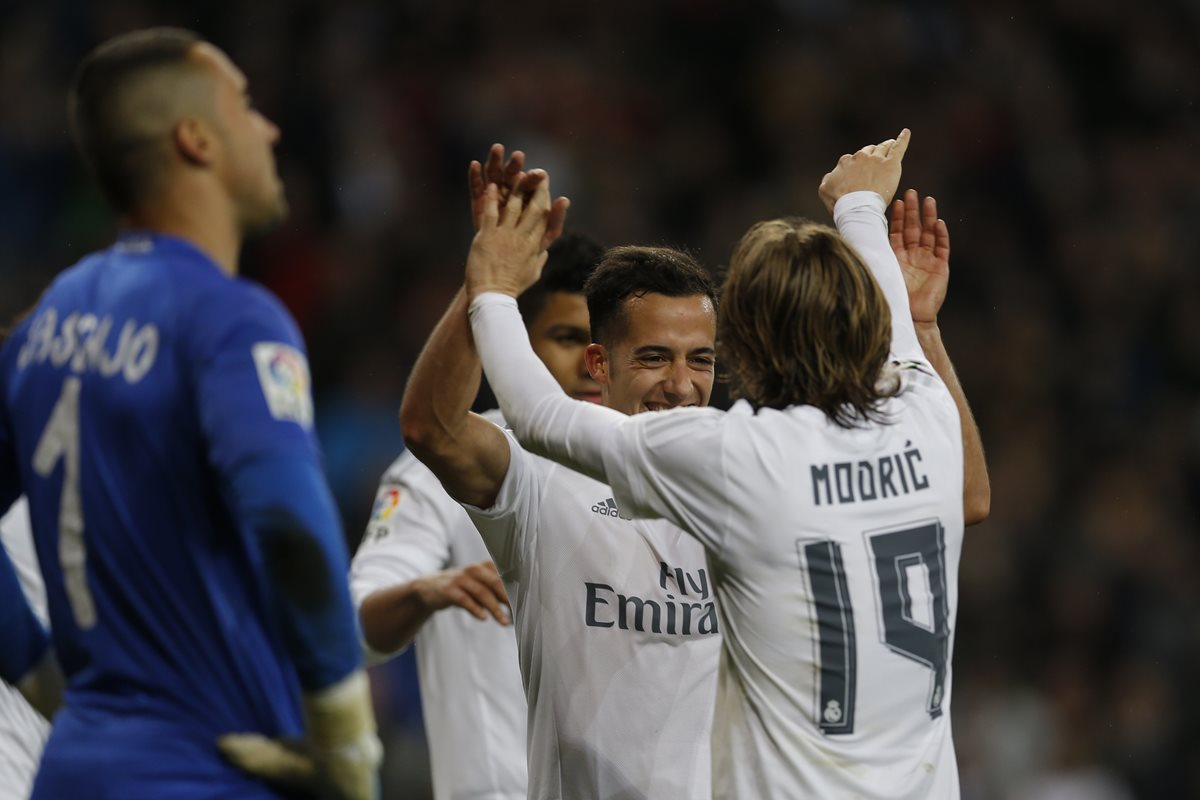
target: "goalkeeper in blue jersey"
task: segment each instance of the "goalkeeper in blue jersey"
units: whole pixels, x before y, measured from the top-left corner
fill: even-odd
[[[23,490],[28,496],[36,547],[47,590],[53,647],[68,683],[34,787],[33,798],[252,798],[285,796],[279,779],[336,797],[365,798],[377,794],[376,769],[380,756],[346,580],[347,560],[341,529],[320,465],[304,344],[292,319],[275,297],[237,274],[242,236],[280,221],[287,211],[272,152],[280,131],[251,105],[243,74],[220,50],[184,30],[154,29],[123,35],[100,46],[83,61],[72,87],[69,110],[76,143],[122,223],[114,246],[91,255],[60,275],[0,349],[0,507],[6,508]],[[42,709],[54,694],[49,641],[17,593],[11,564],[0,555],[0,677],[20,686]],[[275,743],[289,737],[303,742],[297,750]]]

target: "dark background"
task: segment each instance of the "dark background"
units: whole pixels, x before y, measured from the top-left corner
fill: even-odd
[[[366,520],[377,477],[402,446],[395,415],[408,367],[458,284],[471,234],[464,191],[465,165],[497,140],[524,150],[573,201],[569,226],[610,243],[683,245],[716,270],[750,222],[787,213],[825,218],[815,187],[840,154],[913,128],[903,184],[936,195],[951,232],[953,278],[942,329],[984,433],[993,484],[992,518],[968,533],[961,573],[953,703],[964,798],[1200,798],[1200,704],[1194,689],[1200,648],[1200,587],[1196,541],[1200,366],[1200,234],[1199,1],[833,2],[829,0],[475,3],[453,0],[390,2],[0,2],[0,319],[29,306],[56,272],[112,239],[114,224],[70,149],[63,101],[72,69],[86,51],[110,35],[155,23],[192,27],[226,50],[247,72],[257,104],[284,130],[278,157],[293,211],[285,227],[248,247],[243,269],[278,292],[295,314],[309,342],[326,463],[353,546]],[[375,684],[388,754],[386,796],[421,797],[427,777],[412,663],[407,657],[378,671]]]

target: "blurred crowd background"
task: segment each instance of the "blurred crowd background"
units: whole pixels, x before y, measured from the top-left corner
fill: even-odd
[[[12,0],[0,4],[0,318],[29,306],[56,272],[111,239],[115,225],[71,150],[63,104],[72,69],[87,50],[112,34],[157,23],[192,27],[225,49],[247,72],[255,101],[284,131],[277,154],[293,212],[284,227],[248,247],[243,270],[281,295],[303,328],[311,353],[321,438],[352,548],[366,523],[379,473],[403,447],[395,416],[409,366],[459,283],[471,233],[465,193],[465,165],[499,140],[550,171],[555,192],[572,197],[569,227],[607,242],[681,245],[718,270],[738,236],[755,220],[791,213],[825,219],[815,187],[840,154],[913,128],[903,184],[936,195],[952,236],[952,284],[941,327],[983,431],[993,483],[992,517],[967,533],[954,661],[954,730],[966,800],[1109,800],[1200,797],[1200,554],[1197,546],[1200,464],[1200,2],[1083,0],[854,2],[847,0],[473,3],[456,0],[285,2]],[[425,797],[428,778],[413,664],[407,656],[375,672],[375,687],[388,753],[385,797]]]

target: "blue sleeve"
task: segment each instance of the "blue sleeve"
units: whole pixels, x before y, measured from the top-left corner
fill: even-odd
[[[0,546],[0,636],[4,643],[0,650],[0,678],[14,685],[38,663],[49,647],[47,633],[35,616],[26,599],[11,561],[5,549]]]
[[[310,378],[304,346],[296,326],[278,300],[260,288],[239,281],[229,282],[224,291],[197,304],[197,318],[193,325],[193,377],[201,425],[207,443],[209,462],[219,474],[227,474],[243,460],[285,454],[301,457],[316,456],[318,449],[314,433]]]
[[[324,477],[314,461],[275,456],[243,462],[232,474],[230,484],[235,515],[251,533],[262,552],[270,587],[282,611],[287,647],[304,691],[316,691],[334,683],[361,665],[361,650],[348,585],[348,558],[339,518]]]
[[[277,299],[258,287],[241,280],[220,284],[214,296],[197,302],[193,327],[193,376],[197,405],[210,463],[229,493],[230,508],[239,524],[262,551],[271,591],[282,612],[286,644],[304,690],[315,691],[344,677],[362,662],[348,585],[348,560],[339,519],[323,473],[314,432],[310,380],[303,344],[293,321]]]

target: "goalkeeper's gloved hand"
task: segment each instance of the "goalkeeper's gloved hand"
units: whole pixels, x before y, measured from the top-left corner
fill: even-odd
[[[295,744],[256,734],[227,734],[218,740],[219,749],[226,758],[245,771],[276,784],[305,789],[344,800],[374,800],[379,794],[377,770],[382,757],[382,748],[377,736],[366,673],[359,669],[332,686],[304,697],[308,738],[307,747],[300,749]]]
[[[43,656],[15,685],[29,704],[48,720],[51,720],[63,701],[65,680],[52,649],[49,649]]]

